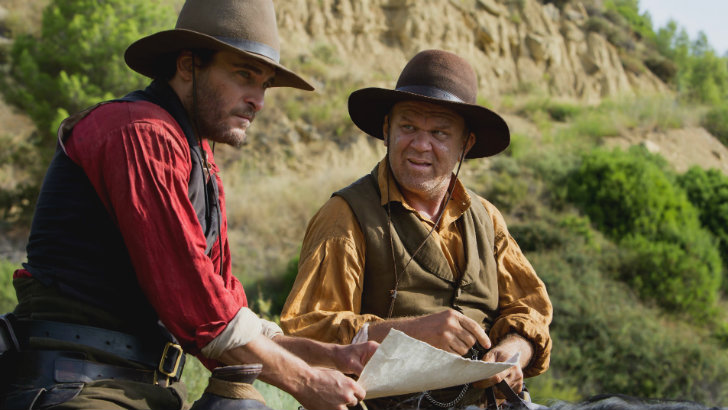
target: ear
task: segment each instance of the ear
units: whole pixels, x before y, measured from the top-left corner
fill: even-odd
[[[469,132],[466,143],[465,144],[465,155],[467,155],[467,154],[474,145],[476,140],[476,136],[473,132]]]
[[[193,72],[194,56],[190,51],[185,50],[180,53],[177,58],[176,63],[176,73],[182,80],[187,81],[192,81]]]
[[[388,146],[389,132],[390,127],[389,126],[389,116],[385,115],[382,127],[382,132],[384,144],[386,146]]]

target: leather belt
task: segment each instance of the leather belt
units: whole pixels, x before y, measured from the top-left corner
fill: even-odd
[[[185,360],[185,355],[181,347],[177,343],[163,341],[160,337],[154,342],[121,332],[89,326],[52,321],[32,320],[19,320],[12,324],[22,344],[26,346],[30,338],[47,338],[81,345],[109,353],[124,359],[139,363],[150,368],[149,372],[153,374],[157,373],[160,379],[178,380],[181,376]]]
[[[152,348],[136,337],[128,334],[101,328],[61,322],[37,320],[18,320],[14,325],[16,332],[22,339],[34,337],[39,338],[46,338],[79,344],[107,352],[125,359],[148,365],[154,367],[158,364],[161,351],[157,345]]]
[[[19,385],[36,386],[40,387],[52,385],[56,383],[87,383],[98,380],[111,379],[133,381],[142,383],[155,384],[166,388],[172,380],[158,377],[158,371],[151,369],[137,369],[112,365],[85,360],[84,354],[77,352],[35,350],[16,352],[16,365],[11,380]]]

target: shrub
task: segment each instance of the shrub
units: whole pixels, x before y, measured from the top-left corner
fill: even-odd
[[[298,267],[299,257],[297,256],[289,260],[283,272],[272,277],[267,277],[259,279],[251,286],[246,286],[250,291],[248,293],[249,302],[261,316],[274,320],[278,318],[288,295],[293,286],[298,272]]]
[[[625,256],[622,262],[620,275],[622,279],[635,287],[643,298],[656,300],[665,308],[675,311],[683,311],[697,318],[706,318],[714,314],[714,308],[721,282],[721,264],[719,255],[709,235],[703,230],[692,229],[681,232],[680,239],[667,240],[649,239],[641,235],[631,235],[619,242],[624,249]]]
[[[711,108],[706,114],[702,121],[703,127],[720,141],[723,145],[728,146],[728,105],[722,105]]]
[[[581,166],[569,176],[568,187],[568,197],[588,215],[598,228],[604,231],[610,238],[619,238],[635,231],[655,236],[664,219],[673,215],[672,209],[689,206],[688,201],[678,202],[674,199],[676,194],[671,182],[665,175],[661,168],[665,163],[642,149],[634,148],[627,153],[617,150],[612,151],[598,150],[584,156]]]
[[[697,211],[688,200],[686,194],[673,180],[662,159],[639,147],[634,147],[627,152],[598,150],[585,155],[581,166],[568,177],[568,198],[591,218],[598,229],[630,251],[628,259],[622,266],[621,277],[631,284],[643,295],[653,298],[664,307],[674,310],[684,309],[696,317],[705,317],[712,313],[720,286],[721,266],[718,250],[707,231],[701,227]]]
[[[27,113],[36,125],[40,135],[38,146],[42,154],[49,156],[55,147],[55,129],[64,117],[105,99],[121,96],[131,90],[144,86],[148,80],[128,69],[123,60],[123,52],[130,43],[147,34],[173,25],[175,12],[170,8],[142,0],[109,0],[102,2],[91,0],[68,1],[53,0],[43,12],[42,31],[40,39],[29,35],[22,35],[15,39],[11,52],[11,62],[8,74],[0,88],[7,102]]]
[[[728,356],[725,349],[699,329],[683,323],[667,322],[659,310],[644,306],[627,285],[607,278],[613,268],[619,266],[623,250],[605,242],[599,251],[578,245],[552,251],[531,253],[527,256],[545,283],[554,306],[554,318],[550,329],[554,348],[551,358],[551,368],[545,376],[556,381],[558,386],[577,386],[579,394],[583,397],[609,392],[644,397],[691,400],[703,403],[724,404],[728,398],[728,386],[723,382],[728,376]],[[529,386],[534,385],[539,393],[543,376],[538,376]],[[563,392],[559,388],[554,394],[569,394],[562,399],[574,401],[571,392]],[[545,398],[542,392],[536,397],[540,402]]]
[[[728,293],[728,178],[715,169],[707,170],[694,166],[676,180],[686,192],[690,201],[698,211],[701,224],[717,238],[724,269],[727,273],[723,279],[723,289]]]
[[[659,55],[655,55],[646,58],[644,61],[645,66],[662,81],[666,83],[672,83],[676,76],[678,69],[676,64],[671,60]]]
[[[586,31],[593,32],[607,36],[613,31],[613,25],[607,20],[603,17],[599,16],[590,16],[586,22],[584,27]]]
[[[19,266],[4,259],[0,259],[0,314],[12,311],[15,307],[17,303],[17,300],[14,288],[12,284],[12,277],[15,270],[19,268]]]

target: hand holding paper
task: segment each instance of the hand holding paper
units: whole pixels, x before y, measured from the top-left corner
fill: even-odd
[[[366,399],[438,389],[486,379],[517,364],[518,360],[517,355],[507,362],[497,363],[472,360],[438,349],[426,343],[408,336],[403,332],[392,329],[364,368],[358,382],[367,391]]]

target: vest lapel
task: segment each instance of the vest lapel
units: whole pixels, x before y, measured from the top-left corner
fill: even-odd
[[[413,259],[427,271],[440,278],[453,283],[455,279],[444,257],[443,251],[432,236],[428,237],[427,236],[429,231],[412,211],[406,210],[401,204],[397,203],[397,207],[393,206],[392,223],[397,234],[395,237],[399,237],[407,252],[407,259],[401,262],[406,263],[422,242],[427,237],[427,239],[422,247]]]

